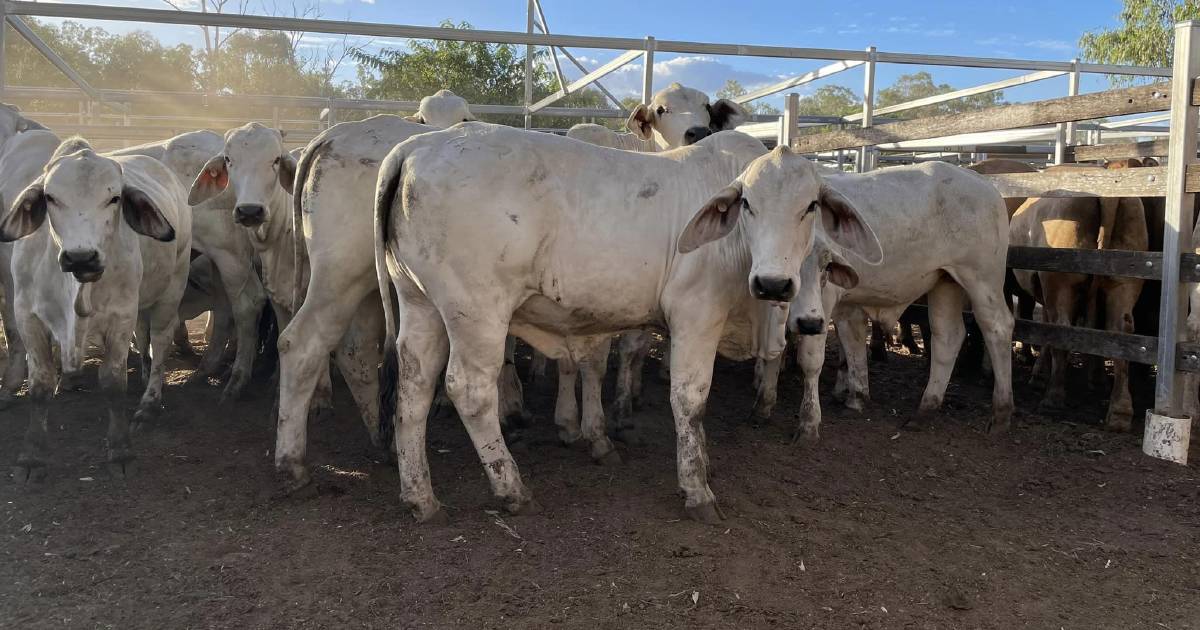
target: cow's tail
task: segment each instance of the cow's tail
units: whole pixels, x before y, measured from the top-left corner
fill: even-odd
[[[313,163],[326,140],[318,136],[305,150],[297,163],[292,190],[293,253],[294,259],[292,313],[297,313],[303,300],[303,267],[306,256],[306,248],[304,240],[302,212],[302,199],[304,195],[304,188],[312,169]]]
[[[383,358],[379,375],[379,437],[381,445],[388,446],[393,438],[399,371],[396,343],[397,328],[393,302],[391,281],[388,265],[388,240],[393,205],[400,186],[405,153],[398,148],[390,152],[380,165],[377,182],[374,218],[374,244],[376,275],[385,318],[385,333]]]
[[[1104,197],[1099,199],[1100,209],[1100,228],[1098,234],[1097,249],[1105,250],[1111,247],[1120,202],[1120,198],[1112,197]]]

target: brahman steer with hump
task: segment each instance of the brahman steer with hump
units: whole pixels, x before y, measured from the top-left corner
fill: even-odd
[[[391,420],[390,406],[401,409],[396,436],[402,499],[420,521],[445,518],[431,486],[425,443],[426,419],[438,375],[446,368],[445,384],[478,453],[495,494],[510,514],[537,510],[500,433],[497,388],[508,330],[551,357],[582,356],[613,333],[650,326],[667,328],[672,338],[671,399],[677,435],[678,476],[689,516],[709,523],[721,517],[707,478],[708,463],[702,419],[718,346],[731,313],[748,310],[751,300],[788,301],[797,290],[799,265],[811,246],[817,215],[825,219],[833,239],[878,260],[878,242],[843,197],[823,186],[813,164],[783,148],[766,155],[760,142],[739,133],[719,134],[697,145],[661,154],[641,154],[593,146],[554,136],[474,123],[410,139],[394,148],[380,168],[376,210],[376,264],[389,335],[381,384],[381,421]],[[389,282],[400,298],[399,318],[392,312]],[[596,440],[607,440],[603,433],[584,432]]]
[[[13,303],[14,288],[11,273],[12,244],[0,242],[0,303],[4,307],[0,313],[8,346],[7,351],[7,365],[0,384],[0,409],[7,407],[23,385],[27,370],[26,352],[17,327]],[[0,215],[6,210],[6,201],[15,197],[36,175],[30,168],[39,173],[43,164],[30,164],[23,154],[26,149],[14,153],[8,152],[9,141],[23,132],[46,129],[41,125],[21,115],[19,108],[0,102],[0,172],[3,176],[11,197],[0,196]],[[22,171],[34,173],[25,180]],[[9,183],[15,181],[21,181],[14,189]]]
[[[647,142],[653,142],[661,149],[675,148],[696,142],[710,134],[725,130],[731,130],[744,123],[749,121],[749,113],[743,106],[728,99],[719,99],[715,102],[710,102],[709,97],[701,91],[683,86],[676,82],[655,94],[649,105],[640,104],[635,107],[625,125],[638,138]]]
[[[1111,249],[1145,251],[1149,248],[1145,211],[1141,200],[1135,197],[1121,198],[1030,198],[1013,215],[1010,230],[1012,244],[1039,247],[1082,249]],[[1072,273],[1013,270],[1021,287],[1043,305],[1043,320],[1049,323],[1071,326],[1081,317],[1092,327],[1102,324],[1107,331],[1135,333],[1133,310],[1141,292],[1143,280],[1135,278],[1098,276]],[[1114,380],[1105,426],[1111,430],[1128,431],[1131,425],[1133,409],[1129,386],[1128,361],[1114,359]],[[1050,356],[1050,380],[1041,404],[1048,409],[1060,409],[1066,405],[1065,381],[1070,351],[1044,347],[1042,353]],[[1080,165],[1052,167],[1052,170],[1088,168]],[[1099,313],[1104,313],[1104,322],[1099,321]]]
[[[308,281],[295,287],[295,301],[300,305],[288,327],[280,334],[280,400],[275,459],[277,467],[289,473],[288,490],[305,486],[311,480],[303,464],[307,439],[307,410],[317,379],[326,369],[331,351],[354,397],[374,445],[390,447],[390,437],[380,438],[378,415],[378,369],[383,331],[382,315],[375,278],[372,242],[373,192],[380,162],[395,145],[414,135],[435,130],[394,115],[379,115],[362,121],[342,123],[327,129],[310,142],[297,164],[294,187],[292,224],[303,228],[294,230],[297,267],[308,271],[299,275]],[[504,402],[512,413],[521,413],[520,383],[511,362],[505,370]]]
[[[228,303],[232,311],[236,349],[236,354],[230,377],[223,390],[220,400],[229,402],[240,396],[250,379],[258,343],[258,324],[267,300],[262,284],[254,267],[253,250],[245,233],[235,225],[232,215],[234,195],[223,194],[187,211],[192,218],[192,248],[209,257],[215,266]],[[210,131],[193,131],[166,140],[117,150],[110,154],[117,157],[136,155],[152,157],[165,164],[185,187],[201,172],[206,162],[222,149],[222,136]],[[218,336],[212,340],[196,372],[198,379],[213,376],[220,371],[227,332],[218,330]]]
[[[424,97],[420,102],[418,111],[415,115],[404,117],[407,121],[442,129],[447,128],[461,122],[467,122],[475,120],[466,100],[447,89],[441,89],[433,95]]]
[[[186,190],[161,162],[145,156],[106,157],[96,154],[84,140],[76,138],[63,142],[51,157],[42,175],[22,192],[0,224],[0,241],[20,240],[13,250],[18,324],[28,349],[31,378],[31,418],[14,475],[21,482],[42,477],[48,460],[47,427],[48,402],[55,390],[56,374],[52,345],[57,342],[60,354],[67,358],[79,351],[81,339],[97,338],[103,354],[99,377],[109,415],[108,460],[115,475],[126,475],[132,458],[128,418],[123,408],[127,381],[126,366],[130,340],[136,337],[142,359],[141,373],[146,388],[134,419],[145,421],[160,412],[165,361],[170,348],[187,279],[191,241],[191,216],[186,205]]]
[[[1008,244],[1007,216],[1002,198],[987,180],[962,168],[935,162],[915,166],[890,168],[864,174],[824,174],[824,186],[845,196],[875,230],[883,250],[883,263],[875,267],[851,266],[836,247],[821,236],[803,266],[799,292],[791,305],[789,329],[801,333],[798,355],[804,378],[803,402],[796,438],[816,442],[821,418],[817,381],[824,361],[827,322],[834,320],[846,363],[846,373],[838,378],[847,388],[846,405],[861,412],[868,393],[866,344],[867,316],[890,327],[909,305],[927,293],[932,332],[930,377],[919,407],[919,414],[940,408],[964,334],[962,311],[968,298],[986,343],[994,374],[992,431],[1007,430],[1013,408],[1011,382],[1011,334],[1014,321],[1002,293]],[[768,416],[776,398],[775,390],[780,360],[765,365],[756,412]]]

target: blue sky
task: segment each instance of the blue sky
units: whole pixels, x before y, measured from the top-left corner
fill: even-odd
[[[542,0],[551,30],[555,33],[683,40],[730,43],[833,48],[860,50],[871,44],[884,51],[1055,60],[1069,60],[1078,54],[1075,45],[1082,32],[1114,24],[1121,5],[1120,0],[1000,1],[853,2],[826,0],[759,0],[729,1],[609,0],[599,3],[576,0]],[[323,0],[319,6],[324,18],[434,26],[444,19],[469,22],[478,29],[525,30],[524,0],[456,0],[441,2],[398,0]],[[728,57],[658,55],[655,69],[656,89],[674,80],[712,92],[731,77],[751,88],[814,69],[828,62]],[[928,67],[937,81],[963,87],[1017,75],[1022,71]],[[1006,92],[1008,100],[1026,100],[1065,95],[1066,78],[1056,78]],[[146,27],[166,41],[200,42],[198,27],[161,27],[97,22],[112,31]],[[620,96],[640,91],[640,66],[631,64],[603,82]],[[885,87],[901,74],[922,69],[914,66],[879,65],[877,84]],[[611,58],[621,51],[573,50],[590,68]],[[851,70],[829,80],[862,92],[862,71]],[[111,0],[86,3],[164,8],[159,0]],[[290,7],[290,0],[251,0],[251,13],[269,12],[273,2]],[[323,48],[336,38],[311,34],[303,44],[311,49]],[[1102,89],[1107,83],[1103,77],[1084,77],[1083,92]],[[404,43],[374,39],[373,47]],[[806,85],[803,94],[824,83]]]

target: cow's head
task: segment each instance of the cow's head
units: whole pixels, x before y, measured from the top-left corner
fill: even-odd
[[[750,254],[751,268],[748,280],[751,295],[757,299],[780,302],[792,301],[799,289],[801,264],[811,251],[818,230],[839,246],[858,255],[871,264],[877,264],[883,257],[877,237],[848,199],[825,183],[815,165],[786,147],[778,147],[769,153],[753,160],[735,180],[710,200],[691,220],[681,235],[677,246],[680,253],[686,253],[706,243],[725,237],[740,226],[742,242]]]
[[[724,130],[730,130],[749,120],[749,114],[743,106],[728,99],[720,99],[711,104],[708,96],[699,90],[685,87],[678,83],[673,83],[654,96],[649,105],[639,104],[634,110],[627,121],[627,128],[641,139],[648,141],[656,132],[665,148],[675,148],[692,144],[711,134]]]
[[[815,335],[825,332],[828,323],[826,319],[827,315],[824,308],[824,294],[835,286],[844,289],[851,289],[858,285],[859,275],[837,251],[826,244],[822,236],[818,234],[812,250],[802,263],[800,274],[800,287],[790,304],[787,324],[789,332],[806,335]]]
[[[117,161],[97,155],[84,139],[72,138],[63,142],[51,158],[42,175],[20,194],[0,224],[0,241],[13,241],[32,234],[48,219],[54,243],[59,249],[59,261],[62,271],[71,273],[81,282],[93,282],[100,279],[104,271],[108,253],[121,220],[138,233],[162,241],[174,241],[175,233],[169,221],[146,193],[133,185],[125,183],[122,167]]]
[[[439,128],[448,128],[459,123],[477,120],[470,111],[466,100],[447,89],[442,89],[433,95],[422,98],[417,115],[407,116],[406,120]]]
[[[193,183],[188,199],[189,205],[197,205],[212,198],[230,186],[236,199],[232,218],[239,224],[251,228],[256,228],[269,222],[272,200],[282,192],[292,193],[297,160],[284,147],[282,134],[277,130],[254,122],[226,132],[224,151],[207,162]]]
[[[44,126],[23,116],[19,108],[11,104],[0,103],[0,144],[2,144],[14,135],[21,132],[38,129],[45,130]]]

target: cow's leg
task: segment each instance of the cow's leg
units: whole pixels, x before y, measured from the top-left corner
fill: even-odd
[[[1068,326],[1074,325],[1077,313],[1077,286],[1067,277],[1061,274],[1052,274],[1057,277],[1046,278],[1051,274],[1042,274],[1045,300],[1044,313],[1046,320],[1050,323]],[[1039,407],[1046,411],[1055,411],[1063,409],[1066,404],[1066,379],[1069,366],[1070,350],[1043,345],[1043,358],[1049,360],[1050,374],[1047,387]]]
[[[617,439],[622,439],[621,432],[634,427],[629,421],[633,414],[633,410],[640,405],[641,387],[641,373],[649,347],[649,333],[641,331],[621,333],[618,343],[618,363],[615,398],[615,411]]]
[[[870,344],[870,359],[879,362],[883,362],[887,360],[887,341],[888,333],[880,322],[873,320],[871,321]]]
[[[500,419],[507,424],[510,420],[515,424],[525,424],[530,417],[524,408],[523,391],[522,385],[516,369],[515,358],[516,338],[511,335],[505,338],[505,359],[498,382]]]
[[[354,399],[373,446],[390,450],[391,445],[383,445],[379,438],[378,366],[381,360],[380,343],[384,335],[382,304],[377,293],[372,293],[362,300],[334,355],[335,362]]]
[[[658,368],[657,375],[661,382],[671,382],[670,371],[672,346],[669,342],[663,352],[663,356]]]
[[[220,401],[225,402],[234,400],[240,397],[252,373],[254,357],[258,346],[257,341],[259,315],[266,302],[266,294],[248,259],[239,259],[235,254],[219,251],[207,252],[216,268],[232,312],[236,333],[237,352],[230,376],[223,390]]]
[[[450,350],[445,381],[446,389],[460,416],[488,476],[494,496],[499,499],[505,511],[514,514],[537,512],[539,508],[522,481],[519,471],[502,436],[498,413],[498,398],[497,383],[503,363],[505,339],[509,322],[488,321],[481,318],[469,317],[461,323],[447,323],[447,331],[450,341]]]
[[[1012,344],[1013,316],[1001,289],[1002,285],[997,281],[981,280],[972,273],[960,272],[956,276],[970,299],[973,313],[984,342],[993,380],[993,416],[988,426],[989,433],[996,434],[1006,431],[1010,428],[1013,405],[1012,380]]]
[[[146,320],[149,343],[149,356],[143,358],[143,365],[147,370],[145,378],[145,389],[134,416],[134,422],[141,425],[158,417],[163,407],[162,396],[167,357],[170,347],[172,334],[178,321],[178,310],[167,306],[156,307]]]
[[[843,403],[846,401],[849,389],[846,357],[846,353],[843,347],[844,338],[836,320],[834,320],[835,330],[838,332],[836,338],[837,342],[834,346],[834,356],[833,360],[835,369],[835,380],[832,395],[836,401]]]
[[[966,334],[962,314],[967,295],[958,284],[948,279],[944,279],[936,284],[927,295],[928,300],[932,341],[931,348],[929,379],[918,408],[918,419],[941,407],[948,384],[953,372],[954,364]]]
[[[708,484],[709,461],[705,444],[706,440],[703,420],[710,387],[717,345],[723,323],[719,322],[714,325],[700,325],[691,322],[673,323],[671,330],[670,398],[675,422],[677,442],[677,470],[679,486],[685,496],[685,511],[691,519],[715,525],[724,517]]]
[[[106,327],[101,344],[103,353],[102,362],[98,371],[99,386],[105,401],[108,417],[107,442],[109,470],[114,477],[123,478],[133,473],[132,463],[135,458],[131,445],[129,419],[124,407],[124,401],[128,385],[128,379],[126,370],[128,345],[133,322],[121,322],[121,316],[114,316]],[[171,328],[167,328],[167,340],[171,332]]]
[[[1141,291],[1141,280],[1109,279],[1105,293],[1106,313],[1106,329],[1110,331],[1129,333],[1134,333],[1134,322],[1132,310]],[[1114,381],[1106,418],[1106,428],[1115,431],[1130,431],[1132,423],[1133,407],[1129,378],[1129,361],[1114,359]],[[1186,394],[1191,397],[1195,397],[1196,391],[1191,391]],[[1185,402],[1185,409],[1189,406]]]
[[[608,336],[595,349],[580,361],[582,410],[582,435],[590,443],[590,454],[595,461],[607,464],[620,462],[620,457],[608,437],[606,430],[606,420],[602,399],[603,380],[606,373],[612,338]]]
[[[0,302],[3,306],[3,310],[0,314],[3,320],[4,332],[7,343],[7,363],[2,381],[0,381],[0,409],[4,409],[9,405],[24,382],[28,372],[27,350],[17,327],[17,319],[14,305],[15,301],[15,296],[11,290],[8,295],[0,297]],[[9,273],[5,268],[0,273]],[[11,289],[12,283],[6,286]]]
[[[322,373],[327,373],[330,354],[343,337],[359,305],[372,286],[363,278],[356,282],[346,282],[344,278],[327,278],[322,274],[314,274],[306,299],[287,327],[281,333],[278,344],[280,359],[279,400],[275,462],[276,469],[288,475],[287,490],[295,490],[309,484],[310,478],[304,463],[307,441],[307,421],[312,397]]]
[[[867,314],[859,307],[841,307],[836,310],[834,314],[845,362],[846,378],[846,392],[845,405],[854,411],[863,412],[866,402],[870,399],[867,354]]]
[[[559,440],[568,445],[578,442],[582,437],[578,404],[576,397],[576,384],[578,365],[569,357],[565,356],[556,360],[558,375],[558,388],[555,407],[555,423],[559,428]]]
[[[757,359],[755,367],[755,386],[756,396],[752,416],[757,422],[764,422],[769,421],[778,398],[778,381],[781,367],[784,362],[784,354],[772,360]]]
[[[797,361],[802,372],[803,386],[802,399],[797,428],[792,441],[814,444],[819,440],[819,429],[822,418],[822,414],[819,396],[819,377],[824,364],[827,333],[823,332],[815,335],[800,335],[797,345]]]
[[[28,316],[21,323],[21,330],[24,334],[28,362],[30,385],[30,416],[22,447],[13,470],[13,478],[18,484],[43,480],[49,460],[48,429],[48,415],[49,403],[55,393],[56,379],[51,333],[37,317]]]
[[[544,381],[547,369],[547,357],[542,353],[535,349],[531,349],[531,361],[527,379],[530,385],[540,381]]]

